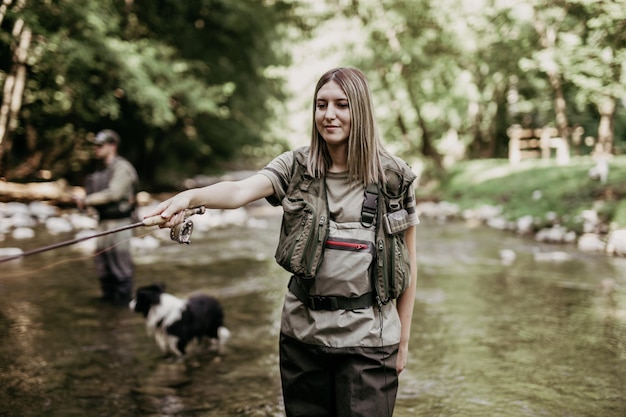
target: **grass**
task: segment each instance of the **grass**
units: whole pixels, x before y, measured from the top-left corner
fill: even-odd
[[[463,209],[474,208],[484,205],[494,205],[501,206],[506,216],[512,220],[529,214],[538,219],[545,219],[548,212],[555,213],[559,222],[568,225],[574,229],[583,210],[595,209],[603,222],[626,226],[626,156],[615,156],[611,161],[608,181],[604,184],[590,178],[587,171],[594,165],[589,157],[574,157],[567,166],[560,166],[553,160],[530,159],[522,161],[513,167],[504,159],[491,159],[467,161],[459,163],[450,169],[445,178],[427,195],[421,195],[417,192],[418,199],[436,199],[458,204]]]

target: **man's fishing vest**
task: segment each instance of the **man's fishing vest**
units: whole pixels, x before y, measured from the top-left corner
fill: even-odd
[[[403,161],[385,155],[381,156],[386,179],[386,184],[372,184],[366,188],[361,215],[361,228],[372,238],[367,240],[347,239],[329,239],[330,218],[324,178],[312,178],[307,171],[308,146],[295,150],[291,180],[282,203],[284,211],[279,241],[275,256],[277,263],[293,274],[289,288],[309,308],[321,310],[354,309],[385,304],[401,295],[410,283],[411,278],[408,254],[403,232],[409,227],[408,215],[403,205],[404,198],[416,176]],[[343,249],[349,257],[351,252],[370,252],[368,265],[360,265],[370,277],[374,292],[353,297],[310,296],[307,292],[320,270],[327,249]],[[345,262],[327,256],[323,269],[331,272],[336,269],[328,263]]]
[[[138,180],[137,175],[134,169],[127,160],[118,155],[110,165],[87,176],[85,184],[85,190],[87,195],[107,189],[109,186],[115,170],[125,169],[128,170],[128,174],[132,176],[132,183],[130,187],[124,191],[124,194],[119,200],[100,205],[94,206],[98,213],[101,220],[119,219],[131,217],[136,207],[136,195],[138,188]]]

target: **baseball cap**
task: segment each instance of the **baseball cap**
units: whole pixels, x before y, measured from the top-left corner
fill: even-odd
[[[106,143],[112,143],[119,144],[120,138],[118,134],[114,131],[110,129],[104,129],[106,130],[99,131],[96,135],[91,141],[94,145],[102,145]]]

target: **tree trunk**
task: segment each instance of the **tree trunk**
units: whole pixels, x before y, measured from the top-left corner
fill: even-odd
[[[472,136],[472,140],[469,145],[468,155],[470,158],[479,157],[482,155],[483,142],[485,141],[483,132],[481,128],[482,122],[482,118],[484,111],[480,103],[477,101],[472,100],[469,105],[468,118],[471,122],[470,131]]]
[[[433,143],[429,129],[427,127],[418,107],[415,107],[418,117],[418,123],[422,131],[422,143],[421,150],[423,155],[434,163],[436,168],[440,171],[444,170],[442,157],[433,144]]]
[[[12,1],[10,0],[3,0],[1,5],[0,6],[0,25],[1,25],[4,18],[8,9]]]
[[[612,153],[614,134],[614,117],[616,106],[615,98],[605,97],[604,100],[600,100],[597,105],[600,116],[600,122],[598,128],[598,141],[602,146],[604,152],[608,154]]]
[[[564,153],[569,156],[570,140],[569,127],[566,112],[566,102],[562,87],[560,74],[553,72],[548,73],[549,80],[555,94],[554,103],[557,128],[559,135],[563,140],[563,145],[565,148]]]
[[[18,43],[12,58],[13,62],[10,72],[7,76],[3,88],[3,95],[2,102],[0,106],[0,177],[5,170],[1,163],[5,150],[9,150],[11,145],[9,141],[10,134],[17,126],[17,116],[21,107],[24,88],[26,81],[26,63],[32,35],[31,30],[27,27],[22,19],[18,19],[15,23],[13,28],[12,35],[18,38]]]
[[[539,37],[540,43],[543,49],[549,53],[546,62],[541,62],[540,66],[546,73],[554,95],[554,107],[556,122],[556,126],[560,136],[563,140],[564,154],[569,156],[570,140],[569,129],[566,111],[566,102],[562,88],[561,75],[559,68],[552,55],[555,48],[557,33],[556,29],[551,26],[547,26],[540,16],[535,13],[534,25]]]
[[[48,201],[59,206],[63,205],[74,206],[73,195],[80,195],[85,193],[82,187],[71,186],[62,180],[52,182],[23,183],[15,183],[0,181],[0,202],[18,201],[22,202],[43,201]]]

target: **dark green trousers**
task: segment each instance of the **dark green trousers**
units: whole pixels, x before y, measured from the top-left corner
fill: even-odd
[[[384,346],[373,348],[332,348],[307,344],[281,334],[280,339],[280,367],[284,404],[287,417],[392,417],[398,386],[398,378],[395,368],[398,346]]]

